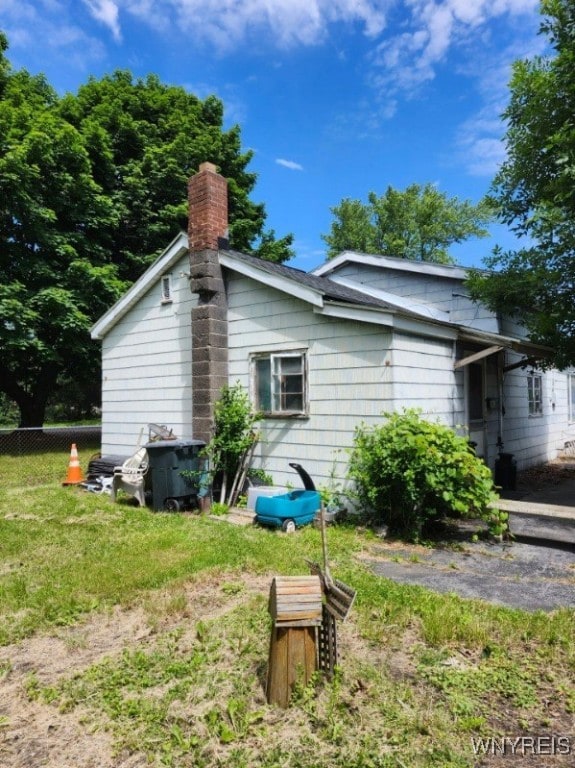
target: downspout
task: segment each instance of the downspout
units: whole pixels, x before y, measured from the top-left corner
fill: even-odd
[[[462,392],[463,408],[461,412],[461,418],[458,420],[456,405],[458,401],[458,384],[457,379],[458,373],[455,364],[457,360],[457,348],[458,342],[455,338],[452,343],[452,365],[453,377],[451,401],[452,417],[452,430],[466,435],[469,441],[469,433],[466,409],[465,375],[462,370],[461,375],[463,379]]]
[[[498,396],[498,434],[497,447],[500,454],[502,452],[504,444],[504,417],[505,413],[504,400],[504,372],[505,352],[501,352],[497,357]]]
[[[455,431],[457,427],[456,410],[455,404],[457,397],[457,377],[455,368],[455,364],[457,352],[457,341],[455,338],[452,343],[452,369],[454,378],[453,379],[451,400],[452,418],[452,427]]]

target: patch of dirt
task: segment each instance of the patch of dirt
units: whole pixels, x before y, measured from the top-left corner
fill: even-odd
[[[233,574],[207,577],[157,593],[143,603],[88,617],[84,622],[46,634],[37,635],[18,643],[0,648],[0,768],[146,768],[149,764],[143,754],[115,754],[112,735],[91,722],[89,712],[79,707],[70,712],[61,712],[57,707],[29,697],[27,691],[31,678],[43,686],[49,686],[84,670],[107,657],[119,657],[125,649],[150,648],[156,644],[158,636],[181,624],[183,618],[190,623],[186,632],[195,634],[198,622],[223,617],[255,596],[268,595],[272,577]],[[417,679],[416,649],[422,642],[416,623],[399,633],[389,626],[391,643],[380,637],[372,643],[362,637],[353,617],[337,629],[340,657],[350,678],[346,695],[349,706],[360,711],[371,682],[361,674],[361,663],[364,659],[396,682],[422,687],[422,681]],[[262,689],[255,692],[266,726],[273,731],[276,746],[291,746],[301,738],[303,713],[296,706],[287,711],[265,706],[265,696]],[[488,768],[504,767],[510,761],[513,768],[556,768],[573,764],[561,756],[543,758],[527,754],[486,755],[477,758],[476,765]],[[547,725],[531,722],[523,724],[524,734],[547,733],[552,726],[554,734],[573,734],[574,718],[555,706],[550,694]],[[518,722],[519,712],[505,707],[504,702],[485,727],[486,733],[495,735],[506,733]],[[472,665],[477,662],[478,651],[466,656],[454,656],[454,664]],[[318,766],[338,764],[335,759],[318,753]],[[471,755],[471,739],[461,745],[462,754]],[[436,695],[431,689],[428,693],[430,708]],[[367,708],[365,728],[371,727]],[[233,670],[234,659],[225,662]],[[212,763],[222,765],[221,756]],[[382,631],[389,629],[382,619]],[[262,657],[262,670],[267,660]]]
[[[143,755],[114,755],[111,735],[99,730],[92,730],[80,708],[66,714],[40,701],[30,700],[26,689],[32,678],[42,686],[49,686],[106,658],[120,655],[125,648],[146,647],[154,642],[154,636],[182,618],[181,612],[176,615],[170,613],[170,592],[156,594],[152,612],[141,605],[126,609],[116,607],[107,614],[92,615],[85,622],[47,634],[37,635],[12,645],[0,647],[0,768],[143,768],[149,764]],[[246,593],[268,593],[270,577],[252,577],[243,579],[229,575],[237,589],[229,593],[221,589],[225,576],[216,582],[214,578],[200,580],[183,586],[186,607],[184,615],[192,623],[216,618],[232,610],[246,598]]]
[[[518,492],[527,494],[556,486],[565,481],[575,479],[575,459],[571,458],[559,459],[543,464],[537,465],[521,471],[517,472],[517,488]]]

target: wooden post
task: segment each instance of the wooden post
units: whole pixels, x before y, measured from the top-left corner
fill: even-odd
[[[268,703],[287,708],[295,686],[298,682],[303,686],[308,684],[317,667],[316,634],[317,630],[315,626],[282,628],[276,625],[272,630],[270,646],[268,675],[266,692]]]
[[[318,666],[317,634],[322,618],[322,598],[321,583],[318,575],[308,577],[275,577],[270,591],[269,610],[274,620],[270,643],[268,674],[266,692],[268,703],[287,708],[296,683],[307,685]]]

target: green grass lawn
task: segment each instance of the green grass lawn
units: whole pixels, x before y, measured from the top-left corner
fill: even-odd
[[[54,720],[73,716],[80,744],[104,735],[119,767],[128,755],[142,755],[141,765],[185,767],[240,766],[259,768],[379,768],[468,767],[481,764],[472,749],[473,738],[567,735],[575,752],[575,622],[572,611],[530,614],[398,584],[376,577],[363,565],[359,555],[376,545],[374,537],[349,525],[329,528],[330,561],[334,573],[359,591],[350,619],[339,627],[340,668],[332,682],[319,677],[306,686],[298,686],[288,711],[267,705],[264,695],[270,628],[266,597],[274,574],[307,574],[304,558],[321,561],[320,533],[310,526],[291,536],[257,527],[240,527],[197,515],[156,513],[60,484],[66,469],[61,456],[44,458],[49,483],[12,483],[13,459],[0,456],[0,474],[4,479],[0,495],[0,686],[18,680],[18,694]],[[60,643],[69,657],[68,668],[49,671],[40,654],[23,673],[15,660],[45,639]],[[16,703],[11,708],[0,701],[0,765],[10,765],[12,729],[17,729]],[[108,624],[119,634],[137,614],[144,626],[123,644],[97,629]],[[552,766],[572,764],[560,754],[553,757]],[[108,639],[105,650],[98,652],[96,637]]]

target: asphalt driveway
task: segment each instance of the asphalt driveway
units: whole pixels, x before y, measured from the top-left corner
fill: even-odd
[[[431,548],[383,542],[373,548],[373,560],[367,560],[377,574],[402,583],[421,585],[442,593],[452,592],[467,598],[476,598],[499,604],[531,611],[540,610],[548,611],[563,607],[575,608],[575,520],[573,516],[575,504],[575,462],[554,462],[549,465],[529,471],[519,479],[517,491],[507,494],[510,504],[510,526],[517,539],[511,542],[473,542],[471,536],[474,526],[470,524],[460,525],[457,538]],[[550,516],[536,514],[548,510]]]
[[[547,611],[562,607],[575,607],[575,548],[554,546],[533,540],[530,544],[520,540],[512,543],[461,543],[456,547],[432,548],[382,545],[374,550],[377,559],[368,561],[375,573],[401,583],[421,585],[442,593],[454,593],[467,598],[476,598],[499,604],[531,611],[540,610]]]

